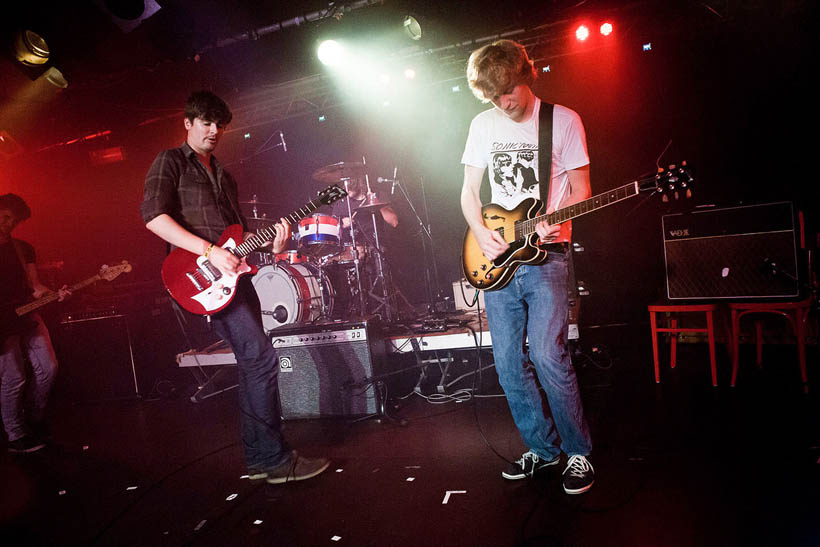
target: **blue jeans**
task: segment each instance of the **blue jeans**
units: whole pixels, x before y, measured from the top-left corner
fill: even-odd
[[[27,424],[44,422],[48,400],[56,379],[58,364],[47,327],[37,313],[26,317],[37,325],[22,333],[8,336],[5,341],[0,341],[0,412],[6,433],[9,441],[14,441],[30,433]],[[32,368],[32,384],[26,387],[27,374],[24,357],[28,358]],[[24,399],[28,391],[28,402]]]
[[[212,316],[212,323],[216,332],[230,345],[237,361],[239,376],[239,399],[241,436],[244,447],[246,463],[249,468],[264,469],[276,466],[288,459],[290,452],[281,431],[281,408],[278,386],[278,361],[276,353],[262,326],[260,303],[248,275],[240,280],[234,299],[226,309]]]
[[[585,419],[576,377],[567,347],[568,325],[568,268],[566,255],[560,252],[550,253],[546,264],[539,266],[521,265],[506,288],[485,293],[486,308],[492,339],[494,360],[500,383],[505,392],[512,415],[524,442],[532,452],[549,461],[559,457],[561,450],[568,455],[589,455],[592,445],[589,429]],[[546,408],[536,382],[536,376],[544,390],[549,408]],[[529,357],[523,349],[526,335],[529,339]]]

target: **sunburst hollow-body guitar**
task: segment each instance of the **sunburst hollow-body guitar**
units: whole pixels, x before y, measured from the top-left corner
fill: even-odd
[[[486,205],[481,209],[482,218],[489,229],[497,231],[510,246],[505,252],[493,260],[486,259],[469,227],[464,236],[462,255],[462,268],[464,276],[470,285],[479,290],[497,290],[506,286],[519,266],[523,264],[543,264],[547,259],[548,251],[540,247],[535,225],[545,220],[551,225],[562,224],[572,219],[635,196],[642,192],[655,192],[665,195],[677,195],[682,191],[687,197],[691,196],[691,186],[694,180],[685,162],[680,167],[670,166],[669,170],[660,170],[655,176],[635,181],[558,210],[550,214],[537,215],[543,204],[536,198],[527,198],[512,210],[493,204]]]

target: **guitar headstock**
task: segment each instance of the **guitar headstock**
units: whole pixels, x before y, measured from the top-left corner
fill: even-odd
[[[691,167],[684,161],[679,165],[672,164],[666,169],[658,167],[658,172],[652,179],[648,179],[645,183],[641,185],[641,191],[650,190],[662,195],[662,200],[667,203],[671,199],[678,200],[682,195],[687,199],[692,197],[692,188],[695,182]]]
[[[100,278],[111,281],[117,277],[122,273],[126,273],[132,271],[132,266],[124,259],[121,264],[115,266],[111,266],[103,265],[100,270],[99,274]]]
[[[327,205],[331,204],[343,198],[347,195],[346,191],[338,185],[331,185],[319,192],[317,198],[322,204]]]

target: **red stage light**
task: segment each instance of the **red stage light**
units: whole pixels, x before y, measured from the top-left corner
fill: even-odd
[[[577,28],[575,33],[576,37],[579,41],[585,41],[589,36],[589,30],[587,26],[583,25],[582,25]]]
[[[602,24],[600,28],[600,33],[604,36],[608,36],[612,33],[613,29],[613,25],[611,23],[607,22],[603,24]]]

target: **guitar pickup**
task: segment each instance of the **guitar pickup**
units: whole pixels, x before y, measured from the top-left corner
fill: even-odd
[[[211,264],[209,261],[205,261],[202,265],[206,268],[208,276],[214,281],[219,280],[222,276],[222,272]]]
[[[202,285],[198,282],[196,278],[192,273],[188,272],[186,272],[186,276],[189,280],[195,287],[197,291],[202,291],[203,289]]]

